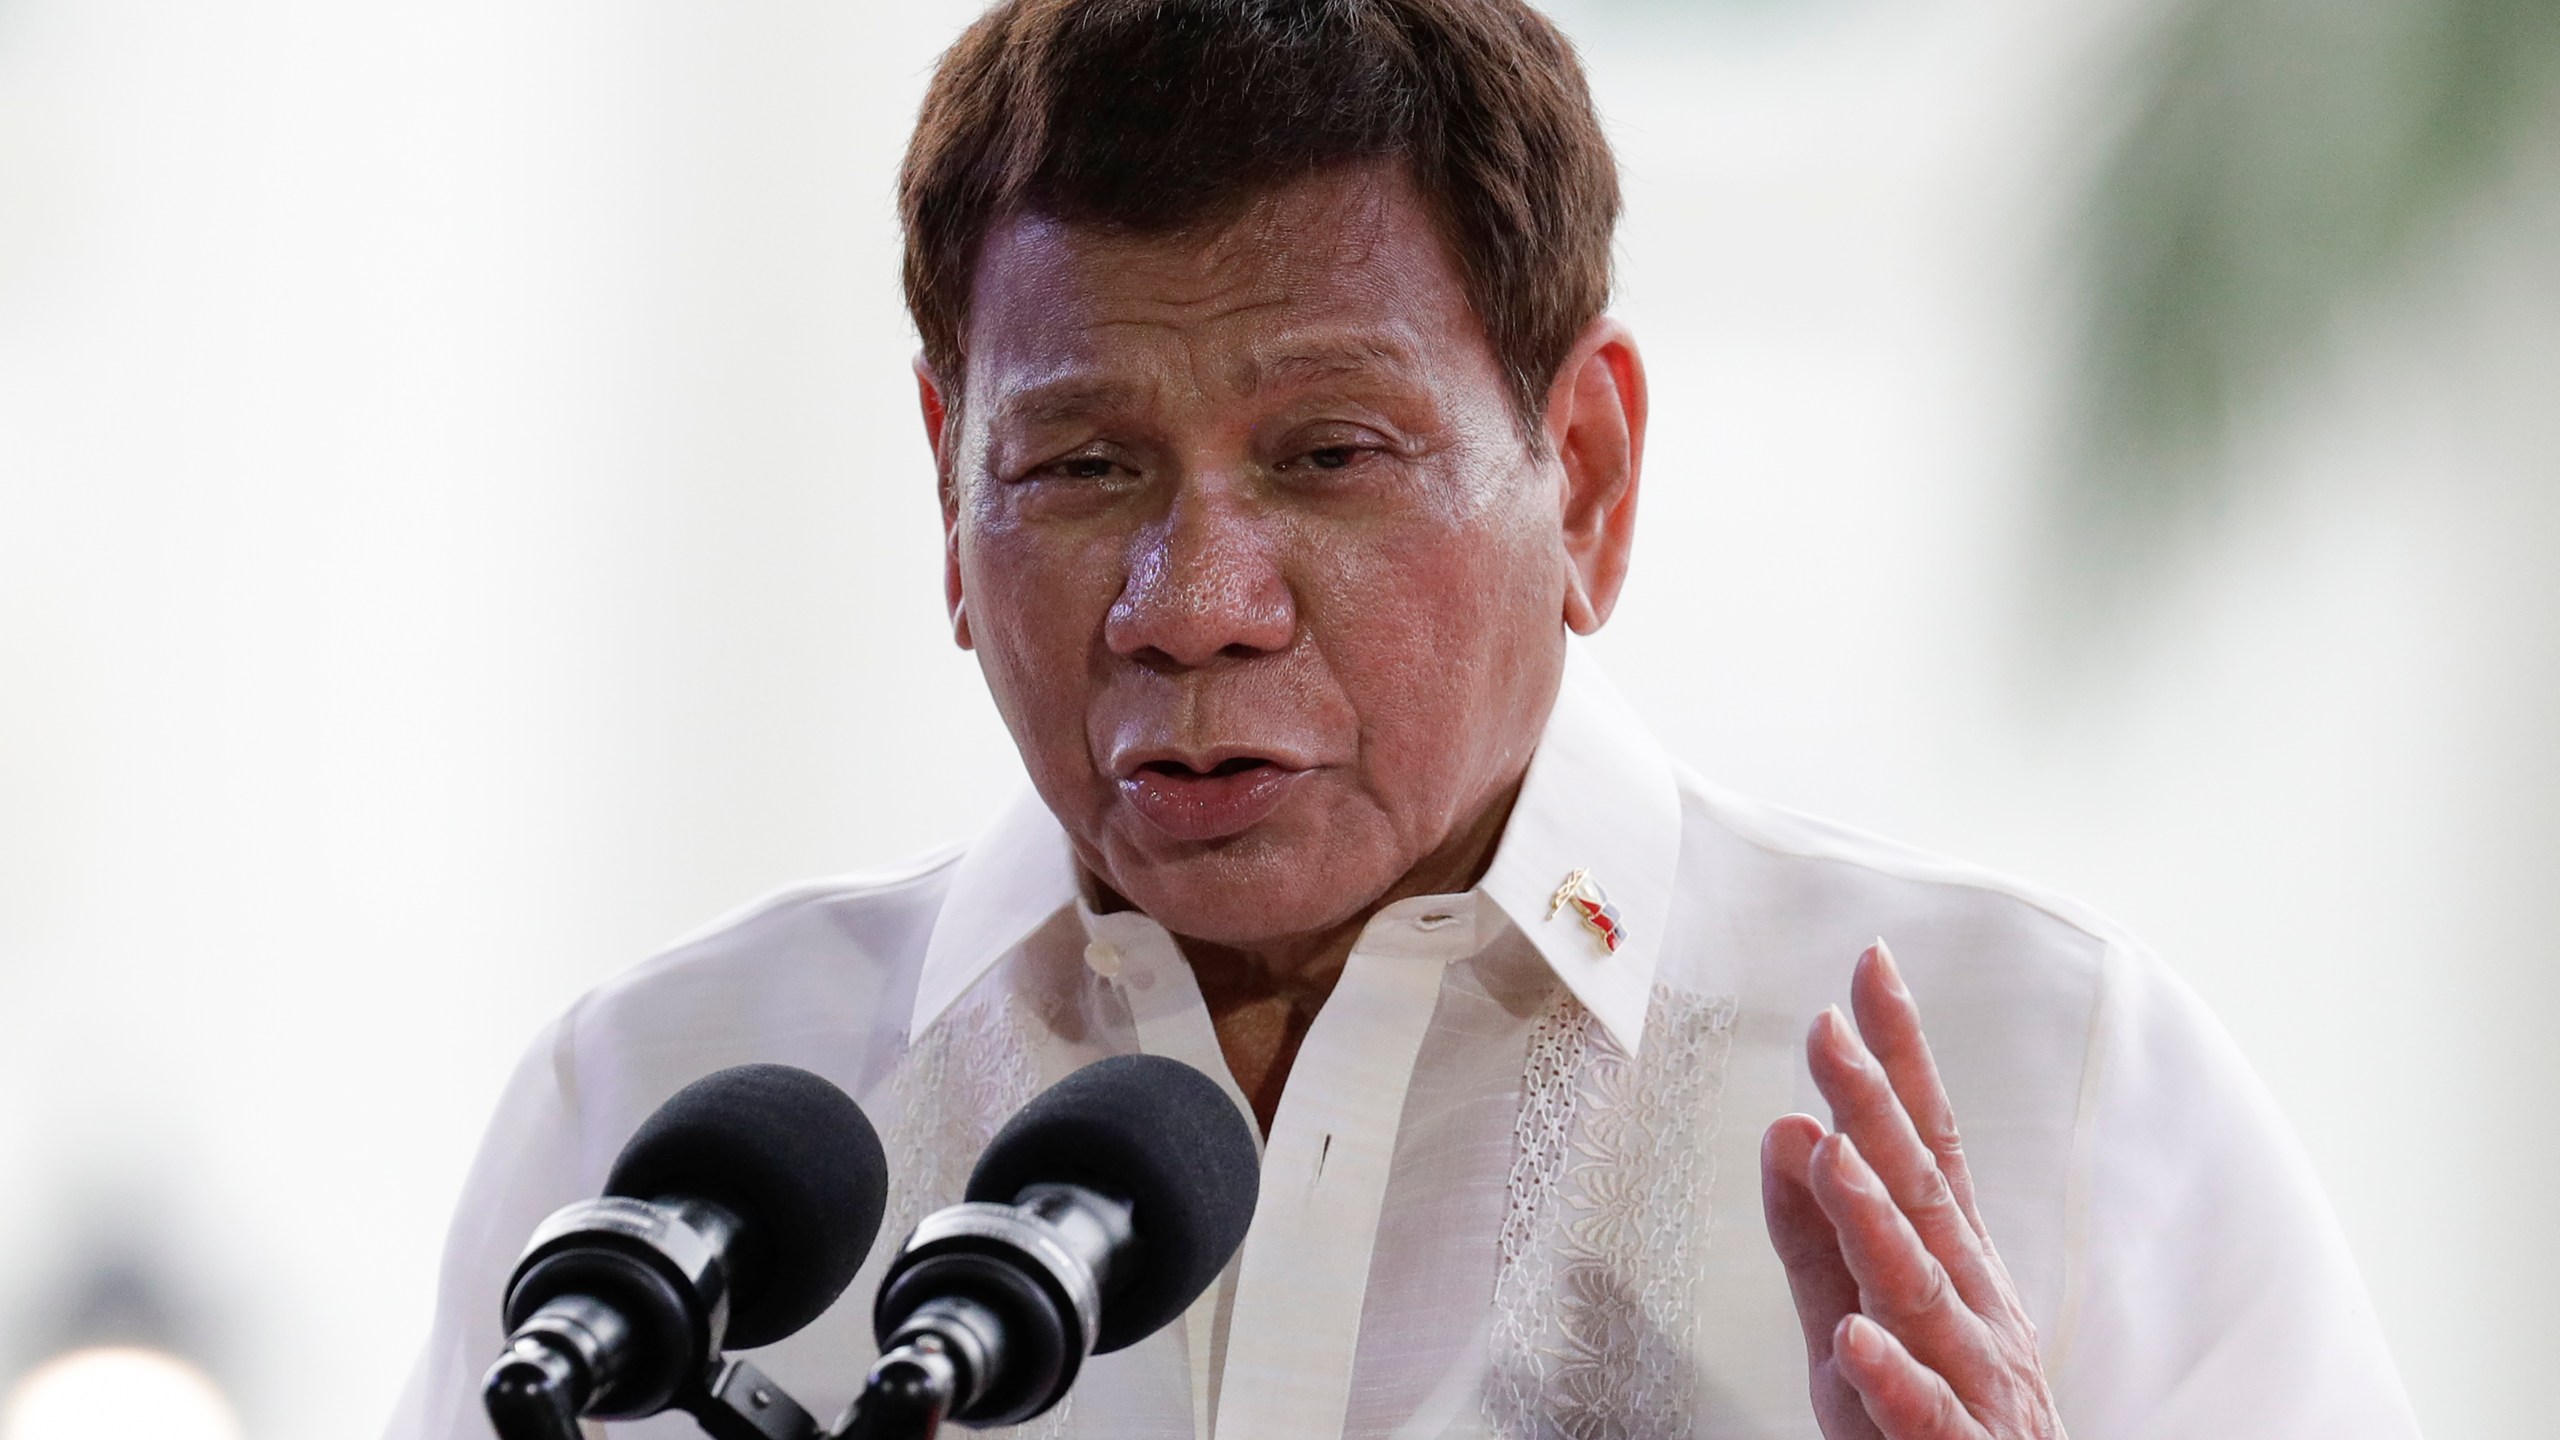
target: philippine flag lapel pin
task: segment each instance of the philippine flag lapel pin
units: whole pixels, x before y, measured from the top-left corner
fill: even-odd
[[[1569,906],[1596,936],[1607,952],[1614,953],[1622,944],[1625,934],[1621,915],[1586,869],[1576,868],[1567,875],[1554,893],[1549,912],[1550,920]]]

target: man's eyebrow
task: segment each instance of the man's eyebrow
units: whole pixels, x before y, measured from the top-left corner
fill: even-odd
[[[1240,360],[1227,379],[1242,393],[1349,376],[1377,375],[1406,376],[1421,370],[1417,351],[1396,338],[1371,335],[1354,335],[1311,342]],[[1036,426],[1074,422],[1102,412],[1131,408],[1143,399],[1143,387],[1124,381],[1068,376],[1009,389],[991,407],[993,421],[1011,425]]]
[[[1117,381],[1070,378],[1035,384],[1005,393],[994,403],[992,418],[1000,422],[1032,426],[1059,423],[1085,418],[1098,412],[1128,407],[1137,395],[1136,387]]]
[[[1376,374],[1409,375],[1420,368],[1415,350],[1395,338],[1373,335],[1354,335],[1298,346],[1244,360],[1233,378],[1241,389],[1249,390],[1349,376]]]

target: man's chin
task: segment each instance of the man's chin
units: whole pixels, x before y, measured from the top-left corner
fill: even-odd
[[[1318,855],[1295,855],[1247,845],[1232,845],[1176,858],[1150,859],[1111,866],[1107,882],[1123,897],[1173,933],[1219,945],[1251,949],[1321,934],[1350,922],[1395,879],[1392,875],[1364,884],[1365,877],[1342,877]]]

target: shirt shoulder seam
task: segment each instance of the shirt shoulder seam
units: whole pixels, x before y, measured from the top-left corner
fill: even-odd
[[[680,953],[717,938],[763,916],[782,911],[892,895],[940,880],[966,854],[967,842],[953,842],[904,861],[876,868],[808,879],[778,887],[685,932],[652,952],[660,957]]]
[[[1759,849],[1796,858],[1854,866],[1899,879],[1978,891],[2016,901],[2110,948],[2133,944],[2125,926],[2084,903],[1997,870],[1939,855],[1839,822],[1750,798],[1708,781],[1686,765],[1674,761],[1685,799],[1697,801],[1708,819]]]
[[[2062,1282],[2051,1339],[2044,1362],[2049,1376],[2066,1377],[2085,1294],[2089,1232],[2095,1180],[2098,1119],[2110,1048],[2109,1037],[2125,946],[2110,939],[2102,953],[2088,1021],[2062,1199]]]

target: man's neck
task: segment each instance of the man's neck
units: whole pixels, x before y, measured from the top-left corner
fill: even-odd
[[[1219,944],[1179,935],[1174,936],[1194,974],[1227,1062],[1267,1136],[1296,1056],[1310,1026],[1331,994],[1362,931],[1380,909],[1412,896],[1457,893],[1472,889],[1490,865],[1520,787],[1516,778],[1478,817],[1351,916],[1326,930],[1243,946]],[[1099,885],[1108,909],[1127,904]]]

